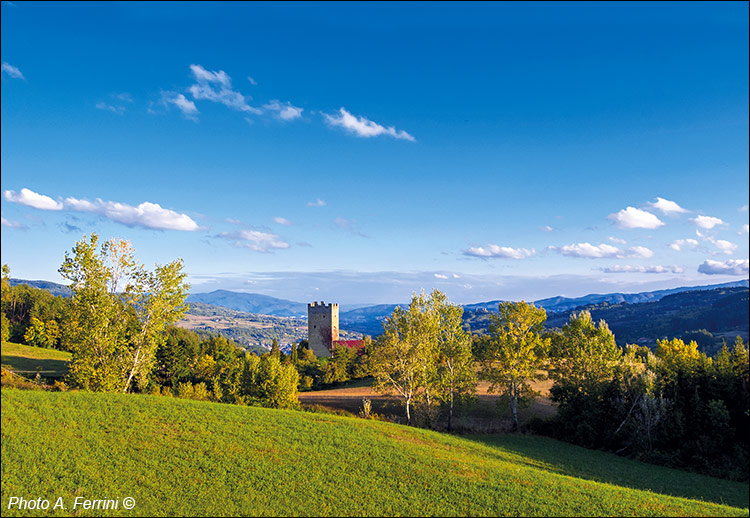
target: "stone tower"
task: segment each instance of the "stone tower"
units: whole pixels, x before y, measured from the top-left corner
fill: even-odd
[[[326,304],[322,301],[308,304],[308,339],[309,345],[317,357],[330,357],[333,346],[333,342],[339,339],[339,308],[338,304]]]

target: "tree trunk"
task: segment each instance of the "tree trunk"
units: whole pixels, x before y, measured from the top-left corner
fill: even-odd
[[[513,428],[516,432],[519,428],[519,424],[517,411],[518,399],[517,388],[515,382],[512,383],[511,397],[510,402],[513,420]]]
[[[411,424],[410,411],[410,399],[412,398],[407,398],[406,401],[406,408],[407,424]]]
[[[454,404],[453,395],[451,392],[450,403],[448,421],[448,431],[451,432],[452,430],[452,421]]]

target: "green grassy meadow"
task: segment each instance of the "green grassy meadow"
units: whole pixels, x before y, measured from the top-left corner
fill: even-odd
[[[2,342],[1,357],[2,367],[9,369],[25,377],[34,377],[38,371],[41,376],[48,378],[61,378],[68,373],[68,363],[71,357],[70,353],[53,349],[48,349],[7,342]]]
[[[531,515],[748,516],[748,485],[645,464],[535,436],[485,436],[459,437],[382,422],[324,414],[245,407],[155,396],[2,389],[2,515],[294,515]],[[136,499],[133,510],[84,511],[71,509],[75,496],[92,499]],[[25,511],[7,509],[10,497],[55,499],[62,497],[67,510]]]

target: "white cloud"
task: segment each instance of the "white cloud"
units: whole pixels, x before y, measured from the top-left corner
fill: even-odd
[[[750,231],[749,225],[748,224],[744,224],[741,229],[738,233],[740,235],[744,234],[748,234]]]
[[[747,204],[742,206],[738,209],[738,211],[743,212],[747,212],[749,207]]]
[[[258,83],[257,82],[253,77],[249,76],[247,76],[248,81],[254,86],[257,86]]]
[[[160,102],[165,106],[171,104],[177,107],[186,119],[197,121],[197,115],[200,113],[197,108],[194,102],[186,98],[183,94],[174,92],[162,91],[162,97]]]
[[[11,190],[6,190],[4,193],[4,197],[9,201],[41,210],[52,210],[57,211],[62,210],[63,204],[47,196],[36,193],[28,189],[24,188],[18,193]]]
[[[195,231],[200,229],[197,223],[185,214],[181,214],[169,209],[162,208],[158,203],[144,202],[135,207],[128,204],[98,199],[94,202],[69,197],[65,199],[65,208],[71,211],[96,213],[108,219],[131,227],[136,226],[152,229],[163,230]]]
[[[750,261],[746,259],[744,260],[731,260],[731,259],[724,262],[709,260],[705,260],[698,268],[698,272],[709,275],[721,274],[732,275],[742,275],[747,276],[750,272]]]
[[[116,114],[121,115],[126,111],[125,107],[121,106],[116,106],[108,104],[104,102],[99,102],[94,106],[98,109],[111,112]]]
[[[396,130],[393,126],[385,127],[364,117],[358,117],[352,114],[342,107],[337,115],[322,114],[325,120],[329,125],[341,127],[358,136],[367,138],[382,135],[388,135],[394,138],[415,141],[414,137],[408,133],[402,130]]]
[[[545,232],[553,232],[554,230],[554,228],[548,225],[545,226],[541,229]]]
[[[622,228],[637,228],[654,229],[665,225],[658,217],[651,213],[632,207],[627,208],[608,216],[608,218],[614,221],[615,225]]]
[[[288,102],[284,103],[281,103],[277,100],[273,100],[262,107],[270,111],[276,112],[276,117],[285,121],[290,121],[301,117],[302,112],[304,111],[303,108],[295,107]]]
[[[653,251],[645,247],[639,246],[635,246],[628,249],[629,251],[629,255],[633,257],[650,258],[654,255]]]
[[[619,248],[605,244],[601,244],[596,246],[586,242],[557,247],[550,247],[553,249],[557,250],[563,255],[572,257],[595,258],[616,257],[620,257],[623,255],[623,251]]]
[[[722,252],[730,256],[738,247],[738,245],[725,240],[718,239],[720,240],[712,240],[713,244]]]
[[[2,62],[1,68],[2,72],[6,73],[9,77],[17,79],[25,79],[25,78],[21,71],[16,67],[6,62]]]
[[[490,244],[485,247],[473,247],[463,251],[463,255],[485,258],[496,258],[519,259],[523,259],[533,255],[536,251],[523,248],[502,247],[494,244]]]
[[[675,213],[685,213],[689,212],[689,211],[679,206],[676,202],[657,197],[657,201],[655,202],[649,203],[650,206],[661,211],[663,214],[669,215]]]
[[[235,110],[257,114],[261,114],[263,112],[257,108],[250,106],[247,102],[245,96],[231,88],[231,78],[223,71],[209,71],[205,69],[200,65],[190,65],[190,69],[197,83],[189,87],[190,92],[196,100],[207,100],[219,103]]]
[[[193,231],[201,229],[188,215],[163,208],[158,204],[145,201],[137,206],[98,199],[94,202],[83,199],[68,197],[62,202],[54,200],[47,196],[38,194],[25,188],[19,193],[12,191],[5,191],[4,196],[9,201],[32,207],[41,210],[64,210],[76,212],[88,212],[98,214],[113,221],[129,226],[136,226],[160,230],[170,230]]]
[[[690,238],[686,239],[682,239],[676,240],[670,243],[669,247],[676,251],[680,251],[684,246],[688,246],[692,248],[698,247],[699,243],[697,240]]]
[[[292,221],[288,220],[287,218],[281,217],[275,217],[274,216],[273,221],[277,223],[277,224],[286,225],[288,226],[293,224]]]
[[[656,265],[652,266],[632,265],[617,265],[609,267],[601,268],[600,270],[606,273],[680,273],[684,273],[684,268],[677,266],[668,266]]]
[[[641,258],[649,258],[653,256],[653,251],[645,247],[637,246],[631,247],[627,250],[623,250],[617,247],[603,243],[598,245],[593,245],[587,242],[567,245],[560,247],[549,247],[549,249],[557,251],[564,256],[582,258],[624,258],[628,257]]]
[[[319,198],[316,201],[307,203],[307,206],[312,207],[321,207],[327,205],[325,204],[327,203]]]
[[[718,225],[722,225],[725,223],[719,218],[707,216],[700,215],[695,218],[691,218],[690,221],[692,221],[699,227],[705,229],[711,229]]]
[[[435,273],[434,276],[436,278],[446,280],[444,279],[448,279],[448,276],[443,274]]]
[[[623,239],[615,237],[611,237],[611,235],[608,239],[611,241],[622,245],[627,244],[627,241]]]
[[[242,230],[237,232],[219,234],[218,237],[234,241],[235,246],[244,248],[248,248],[260,252],[268,252],[275,249],[287,249],[290,245],[286,242],[280,239],[278,235],[266,232],[255,230]]]
[[[7,219],[4,217],[0,217],[0,224],[4,227],[16,229],[27,229],[26,225],[23,224],[19,222],[11,221]]]

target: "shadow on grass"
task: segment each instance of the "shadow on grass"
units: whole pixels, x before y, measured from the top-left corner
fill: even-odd
[[[35,376],[38,371],[41,376],[48,378],[62,378],[67,374],[69,369],[67,360],[51,359],[37,359],[20,356],[8,355],[2,355],[0,362],[2,366],[26,377]]]
[[[748,507],[749,490],[747,484],[709,477],[688,472],[630,460],[606,452],[591,450],[543,437],[506,434],[508,435],[463,435],[464,438],[529,459],[528,465],[563,475],[663,494],[744,508]]]

